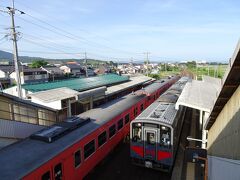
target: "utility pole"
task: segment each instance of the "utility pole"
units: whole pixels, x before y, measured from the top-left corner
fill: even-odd
[[[150,52],[143,52],[145,53],[142,53],[146,55],[146,59],[147,69],[147,77],[149,72],[148,71],[149,57]]]
[[[87,53],[85,51],[85,65],[86,77],[88,77],[87,64]]]
[[[209,63],[208,65],[208,77],[209,75]]]
[[[17,34],[18,34],[15,29],[14,15],[16,10],[14,6],[14,0],[12,0],[12,7],[7,7],[8,11],[0,11],[3,12],[8,13],[11,17],[11,28],[10,28],[12,32],[11,32],[13,44],[13,56],[15,68],[16,76],[17,87],[18,95],[19,98],[22,98],[22,95],[21,80],[19,68],[18,52],[17,41]],[[17,10],[18,11],[22,14],[26,14],[24,12]]]

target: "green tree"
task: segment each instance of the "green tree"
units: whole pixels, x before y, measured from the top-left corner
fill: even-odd
[[[38,61],[33,61],[30,66],[32,68],[38,68],[42,66],[45,66],[49,63],[43,60],[36,60]]]
[[[191,69],[196,68],[196,61],[189,61],[191,62],[187,62],[187,67]]]

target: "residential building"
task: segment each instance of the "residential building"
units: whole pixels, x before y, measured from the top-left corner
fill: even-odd
[[[63,70],[62,71],[59,67],[55,66],[45,66],[41,67],[42,70],[47,72],[49,76],[49,81],[51,81],[65,79],[66,75],[65,77]]]
[[[78,64],[66,64],[60,67],[60,69],[66,74],[68,74],[72,76],[77,77],[85,76],[85,71],[83,67]]]

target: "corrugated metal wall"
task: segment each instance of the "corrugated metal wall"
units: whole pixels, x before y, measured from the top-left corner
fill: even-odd
[[[43,126],[41,126],[27,123],[19,122],[15,121],[7,120],[0,119],[0,137],[12,138],[16,138],[19,139],[28,137],[28,136],[37,131],[45,127]]]

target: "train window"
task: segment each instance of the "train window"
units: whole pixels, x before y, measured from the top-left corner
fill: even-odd
[[[107,139],[107,134],[105,130],[104,132],[99,135],[98,138],[98,147],[99,147],[105,143]]]
[[[50,171],[48,171],[42,175],[41,180],[50,180],[51,179],[50,176]]]
[[[118,130],[120,130],[123,126],[123,119],[120,119],[118,122]]]
[[[130,121],[130,117],[128,113],[125,117],[125,124],[126,124]]]
[[[132,141],[135,142],[141,142],[142,133],[141,124],[142,123],[133,123],[132,126]]]
[[[148,96],[148,101],[152,100],[151,99],[151,96]]]
[[[141,112],[144,110],[144,105],[142,103],[140,108]]]
[[[81,151],[79,150],[75,152],[74,157],[75,164],[75,168],[79,167],[79,166],[81,162]]]
[[[156,144],[155,143],[155,133],[147,132],[147,144],[152,145]]]
[[[136,106],[134,109],[134,116],[136,117],[138,113],[138,108]]]
[[[161,126],[160,133],[160,146],[161,146],[165,147],[170,148],[171,142],[171,130],[170,128],[165,126]]]
[[[90,155],[94,153],[95,149],[95,140],[90,141],[89,143],[84,146],[84,159],[88,158]]]
[[[62,164],[60,163],[58,164],[54,167],[54,179],[57,180],[61,180],[62,178]]]
[[[154,101],[156,99],[156,95],[154,95]]]
[[[109,128],[109,138],[110,138],[114,135],[116,131],[116,127],[115,124],[113,125]]]

